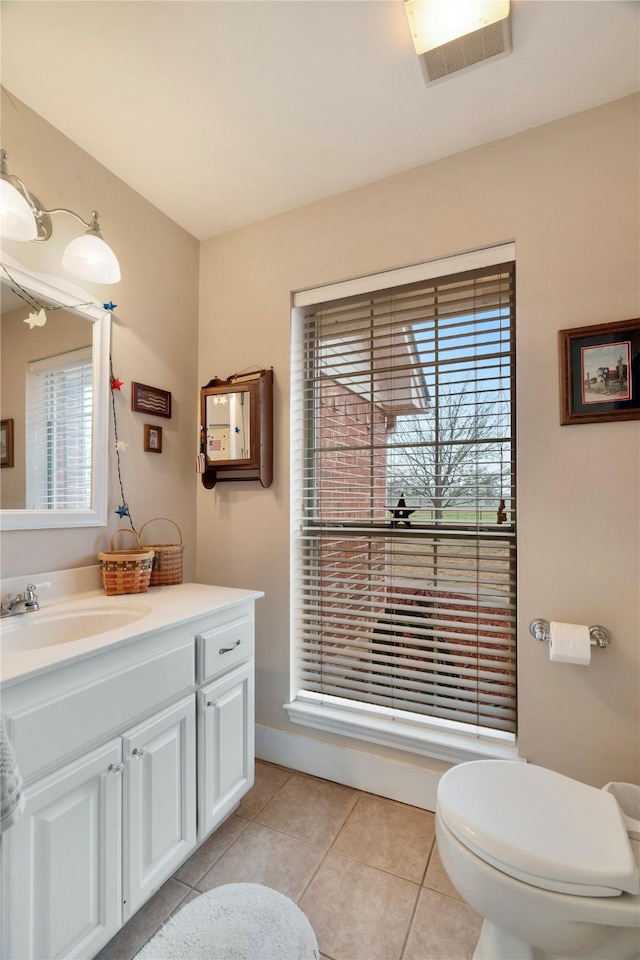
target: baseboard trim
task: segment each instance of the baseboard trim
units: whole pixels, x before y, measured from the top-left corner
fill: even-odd
[[[257,759],[284,766],[364,791],[431,811],[435,811],[436,793],[441,772],[322,741],[257,724],[255,728],[255,750]]]

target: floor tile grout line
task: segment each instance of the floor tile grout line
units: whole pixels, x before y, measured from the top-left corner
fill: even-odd
[[[429,867],[431,862],[436,845],[436,838],[434,834],[425,865],[421,880],[421,886],[424,886]]]
[[[160,925],[160,929],[170,920],[177,911],[179,909],[183,906],[185,901],[188,897],[191,891],[188,885],[182,884],[187,887],[187,889],[184,895],[178,902],[174,907],[163,920]],[[182,881],[175,881],[180,883]]]
[[[145,941],[135,949],[135,952],[131,954],[131,958],[118,958],[118,960],[132,960],[143,948],[162,928],[165,924],[181,906],[189,895],[190,891],[189,886],[181,881],[175,881],[183,886],[187,887],[185,894],[179,899],[173,907],[152,931]],[[102,948],[100,952],[101,954],[111,942],[116,939],[127,926],[138,915],[139,911],[136,911],[108,942]],[[150,903],[156,893],[174,878],[170,877],[145,902],[139,910],[143,910],[146,905]]]
[[[415,918],[423,887],[419,885],[418,887],[418,891],[411,915],[408,923],[399,957],[399,960],[403,960]]]
[[[232,839],[230,843],[203,872],[194,882],[194,884],[200,882],[203,878],[227,852],[233,844],[237,841],[247,828],[248,824],[256,822],[255,817],[257,817],[267,805],[277,794],[293,775],[288,771],[282,771],[288,774],[284,781],[254,814],[253,817],[245,817],[238,813],[239,808],[241,804],[236,807],[223,822],[216,827],[200,846],[196,848],[178,869],[177,873],[189,860],[193,856],[203,847],[209,838],[214,836],[217,831],[234,816],[241,820],[245,825],[238,835]],[[192,889],[199,893],[203,892],[195,886],[187,884]],[[186,883],[178,878],[174,875],[171,877],[179,882]]]
[[[288,832],[284,829],[260,822],[261,821],[248,821],[264,829],[271,830],[290,839],[296,840],[327,852],[331,849],[320,844]],[[241,834],[229,845],[231,846],[243,835]],[[226,853],[229,848],[223,852]]]
[[[295,901],[298,906],[301,900],[307,891],[313,881],[317,875],[322,866],[325,862],[330,851],[331,850],[327,849],[324,855],[313,872],[308,881],[305,885]]]
[[[175,879],[177,882],[185,884],[195,890],[198,888],[175,875],[184,868],[191,858],[197,854],[224,824],[228,823],[234,815],[233,811],[221,824],[210,833],[207,837],[186,859],[169,879]],[[246,820],[242,820],[245,825],[239,832],[238,835],[231,840],[229,844],[204,870],[195,880],[194,884],[200,881],[236,841],[244,832],[247,828],[247,825],[254,821]]]
[[[331,852],[335,852],[334,847],[363,796],[377,798],[394,805],[398,802],[353,788],[355,796],[353,803],[346,812],[342,821],[328,847],[290,833],[283,829],[261,822],[256,819],[278,795],[296,774],[315,780],[320,779],[297,771],[286,770],[276,765],[271,765],[287,774],[285,778],[252,816],[242,816],[237,809],[231,813],[229,818],[234,815],[244,823],[244,827],[197,879],[189,883],[174,876],[172,878],[186,888],[186,892],[174,909],[161,923],[161,927],[181,907],[192,892],[202,896],[202,890],[197,886],[202,880],[231,849],[245,833],[251,823],[292,839],[297,840],[323,851],[323,855],[313,872],[297,897],[297,903],[303,898]],[[405,937],[403,948],[404,951],[416,911],[421,889],[430,889],[453,900],[458,898],[453,898],[434,887],[425,887],[426,876],[433,857],[436,844],[434,835],[431,842],[424,867],[418,881],[354,856],[338,851],[339,855],[398,879],[414,883],[417,888],[416,899]]]
[[[347,813],[344,819],[332,841],[328,849],[331,850],[337,841],[340,835],[344,829],[347,823],[351,816],[354,812],[361,798],[361,793],[359,790],[354,803],[350,809]]]
[[[250,821],[254,821],[256,816],[258,816],[265,808],[277,795],[291,778],[294,775],[288,771],[282,771],[288,774],[285,779],[267,799],[263,805],[255,813],[252,818],[246,817],[242,817],[242,815],[237,813],[237,811],[241,805],[240,803],[234,812],[230,815],[236,815],[240,817],[240,819],[245,819]],[[255,787],[255,779],[254,784],[253,790]],[[248,794],[244,795],[248,797]]]
[[[421,879],[417,880],[395,873],[387,868],[375,865],[367,861],[341,851],[335,851],[333,848],[348,819],[355,808],[359,798],[359,796],[351,809],[347,814],[343,822],[331,843],[329,848],[294,834],[289,833],[284,829],[263,823],[259,821],[247,821],[247,823],[254,823],[258,826],[275,832],[281,835],[301,842],[325,851],[325,855],[331,852],[333,852],[357,863],[361,863],[374,869],[379,870],[389,876],[422,886],[426,873],[435,841],[435,835],[431,845],[430,852],[427,857],[427,864],[421,874]],[[214,863],[210,869],[214,866],[243,835],[243,830],[231,843]],[[441,892],[434,887],[434,892]],[[207,870],[203,876],[210,871]],[[360,794],[364,791],[358,791]]]
[[[288,770],[261,760],[264,764],[281,770],[286,776],[276,789],[250,818],[238,814],[238,808],[231,812],[227,820],[234,816],[243,823],[242,829],[204,871],[200,877],[190,883],[173,875],[165,881],[174,880],[184,889],[184,893],[136,952],[152,939],[164,925],[184,907],[187,900],[193,899],[192,895],[201,896],[204,892],[196,886],[219,862],[243,836],[251,823],[285,837],[302,842],[322,852],[322,856],[309,878],[296,898],[298,904],[303,899],[332,852],[353,862],[363,865],[399,880],[412,883],[416,888],[415,900],[405,933],[399,959],[404,958],[423,890],[443,896],[452,903],[463,902],[458,897],[426,884],[427,873],[433,861],[437,845],[435,834],[432,839],[420,880],[416,881],[384,867],[378,866],[360,858],[334,849],[349,820],[363,797],[370,797],[401,806],[411,806],[355,788],[350,788],[355,796],[352,804],[345,814],[335,834],[328,847],[289,833],[286,830],[255,820],[296,775],[318,781],[323,779],[298,771]],[[195,856],[200,848],[196,848],[190,856]],[[322,954],[326,960],[332,960],[328,954]],[[178,870],[189,862],[189,856]],[[209,836],[215,836],[215,830]]]
[[[373,870],[379,871],[387,876],[409,883],[413,884],[421,888],[423,886],[419,880],[413,879],[400,874],[394,873],[390,870],[380,866],[372,864],[368,861],[359,859],[359,858],[341,851],[337,851],[330,848],[326,853],[332,853],[336,856],[343,857],[351,861],[368,867]],[[435,890],[433,892],[439,893],[442,891]]]

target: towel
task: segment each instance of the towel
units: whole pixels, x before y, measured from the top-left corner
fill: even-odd
[[[4,716],[0,716],[0,834],[12,826],[23,812],[25,800],[23,790],[23,782],[16,762],[14,750],[7,732]]]

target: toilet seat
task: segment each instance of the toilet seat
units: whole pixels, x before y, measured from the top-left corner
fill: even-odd
[[[638,869],[617,802],[610,794],[538,766],[518,762],[483,760],[460,764],[443,774],[438,789],[438,812],[443,822],[458,840],[472,852],[501,871],[522,881],[547,890],[581,896],[601,897],[640,893]]]

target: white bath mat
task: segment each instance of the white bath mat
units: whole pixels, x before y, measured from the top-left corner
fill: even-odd
[[[287,896],[260,884],[238,883],[218,887],[190,902],[158,931],[136,956],[135,960],[320,960],[320,953],[314,932],[304,913]]]

